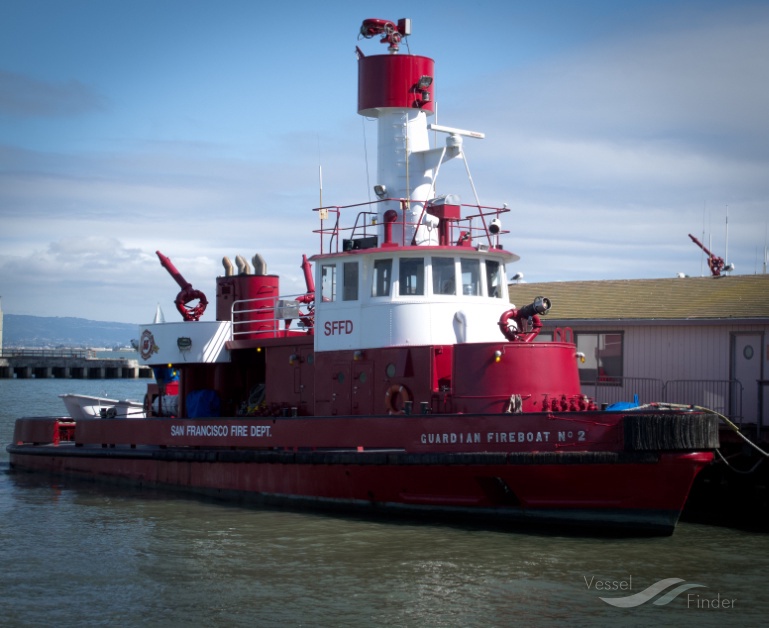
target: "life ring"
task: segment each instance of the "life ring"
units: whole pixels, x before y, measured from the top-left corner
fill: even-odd
[[[407,387],[397,384],[393,384],[387,391],[385,397],[385,404],[390,414],[403,414],[404,412],[405,403],[411,401],[411,394]],[[400,408],[396,406],[396,401],[399,397],[401,400],[401,406]]]

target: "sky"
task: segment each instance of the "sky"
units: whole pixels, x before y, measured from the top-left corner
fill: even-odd
[[[178,317],[172,302],[180,288],[158,262],[157,249],[170,258],[188,282],[214,300],[222,257],[263,255],[270,273],[281,275],[281,293],[304,292],[301,255],[316,253],[320,166],[324,205],[343,205],[370,200],[376,164],[376,122],[357,116],[357,45],[367,55],[387,53],[378,39],[358,40],[363,18],[412,19],[412,34],[401,49],[436,59],[435,94],[440,124],[483,132],[486,139],[465,139],[466,160],[482,205],[509,205],[502,244],[522,258],[507,269],[531,282],[700,276],[708,273],[703,254],[687,236],[693,234],[744,274],[762,273],[769,216],[769,1],[650,0],[370,2],[364,1],[261,3],[243,0],[0,0],[0,295],[3,313],[74,317],[139,324],[151,322],[159,303],[169,321]],[[441,170],[440,191],[474,201],[464,169]],[[212,302],[203,320],[216,318]]]

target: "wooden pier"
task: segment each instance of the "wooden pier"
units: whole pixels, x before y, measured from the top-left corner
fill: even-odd
[[[95,351],[88,349],[4,349],[0,357],[0,378],[9,379],[15,378],[24,379],[124,379],[150,378],[154,375],[149,367],[141,366],[137,359],[125,358],[108,358],[98,357]]]

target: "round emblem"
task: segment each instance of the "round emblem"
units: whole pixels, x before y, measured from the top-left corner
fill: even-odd
[[[154,337],[150,331],[145,329],[141,335],[139,346],[141,358],[146,361],[151,357],[153,353],[157,353],[159,349],[155,344]]]
[[[748,360],[752,359],[753,355],[754,355],[754,351],[753,347],[748,345],[744,347],[743,352],[744,357]]]

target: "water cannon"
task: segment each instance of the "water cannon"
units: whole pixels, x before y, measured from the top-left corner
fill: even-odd
[[[403,37],[408,37],[411,33],[411,20],[408,18],[399,19],[397,24],[387,20],[370,18],[363,21],[360,31],[360,36],[367,39],[382,35],[380,42],[389,44],[388,49],[391,53],[397,53],[399,49],[399,45]]]
[[[519,318],[525,319],[530,318],[536,315],[546,315],[551,307],[551,301],[545,297],[539,296],[530,304],[519,308],[518,313]]]
[[[198,321],[205,311],[208,304],[207,298],[201,291],[193,289],[191,284],[187,282],[168,257],[164,255],[159,251],[156,252],[161,264],[175,280],[181,289],[175,300],[176,307],[185,321]],[[194,301],[198,302],[194,305],[189,304]]]
[[[532,342],[537,336],[542,328],[542,323],[539,315],[546,315],[551,307],[551,302],[547,297],[537,296],[533,302],[520,308],[514,308],[503,313],[498,322],[499,329],[510,342]]]

